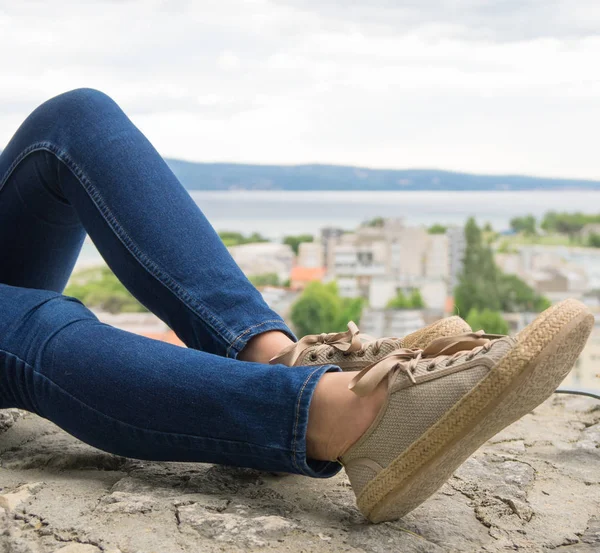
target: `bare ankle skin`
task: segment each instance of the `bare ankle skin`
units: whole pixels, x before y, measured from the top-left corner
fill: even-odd
[[[382,406],[387,394],[386,384],[382,382],[375,392],[364,397],[360,397],[348,389],[348,385],[357,372],[333,372],[324,374],[319,381],[314,391],[309,411],[309,417],[307,429],[307,457],[317,460],[335,460],[347,451],[364,433],[374,421]],[[238,356],[239,360],[252,362],[267,363],[284,348],[294,342],[280,331],[268,331],[252,338]]]
[[[250,362],[268,363],[270,359],[277,355],[285,347],[293,343],[291,339],[285,334],[279,331],[268,331],[254,337],[249,341],[244,349],[238,354],[237,359]]]
[[[309,417],[307,429],[307,456],[312,459],[319,460],[335,460],[345,453],[366,431],[373,422],[384,403],[387,393],[387,386],[385,382],[377,388],[375,392],[364,397],[360,397],[348,389],[348,385],[357,372],[337,372],[324,374],[319,381],[313,395],[309,411]]]

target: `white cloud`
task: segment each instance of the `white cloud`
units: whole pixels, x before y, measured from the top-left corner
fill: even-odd
[[[600,179],[595,140],[600,121],[600,38],[600,9],[595,1],[581,0],[576,7],[567,0],[506,2],[427,0],[409,3],[386,0],[350,4],[319,0],[197,2],[178,0],[87,1],[66,0],[60,4],[0,0],[0,47],[4,53],[0,71],[0,147],[9,140],[20,120],[46,98],[80,86],[96,87],[113,96],[163,155],[195,160],[288,163],[317,162],[386,167],[431,167],[484,172],[515,172]]]

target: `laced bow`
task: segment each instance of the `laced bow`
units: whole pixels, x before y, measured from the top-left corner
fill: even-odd
[[[324,333],[316,335],[306,335],[297,342],[283,349],[281,353],[270,360],[270,364],[284,364],[292,366],[306,349],[319,344],[323,346],[332,347],[340,351],[350,353],[361,350],[363,346],[359,335],[360,331],[355,323],[351,321],[348,324],[348,330],[340,333]]]
[[[494,340],[504,336],[487,334],[481,331],[448,337],[439,338],[433,341],[424,349],[410,349],[402,348],[394,351],[379,361],[362,369],[353,379],[347,387],[359,396],[364,396],[372,393],[382,380],[387,377],[391,383],[393,375],[400,371],[404,371],[412,383],[417,384],[413,373],[416,369],[419,362],[425,359],[432,359],[427,366],[427,370],[433,370],[440,361],[448,359],[447,366],[451,364],[462,355],[469,359],[479,353],[490,349]]]

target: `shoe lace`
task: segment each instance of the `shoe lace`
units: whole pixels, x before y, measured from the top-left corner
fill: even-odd
[[[399,371],[404,372],[414,386],[417,382],[414,375],[419,362],[425,359],[431,359],[425,368],[429,371],[433,371],[445,360],[445,368],[461,357],[468,361],[480,353],[489,351],[495,340],[504,336],[486,334],[482,331],[478,331],[449,337],[439,338],[433,341],[424,349],[413,349],[401,348],[394,351],[380,360],[366,367],[355,376],[349,385],[349,389],[361,397],[373,392],[382,380],[387,378],[390,383]]]
[[[280,364],[293,365],[306,349],[315,347],[312,353],[312,357],[316,359],[319,353],[325,350],[332,351],[337,350],[347,354],[356,353],[362,356],[370,347],[374,355],[377,355],[382,347],[386,344],[391,344],[399,347],[401,340],[398,338],[382,338],[376,339],[364,334],[359,336],[360,331],[357,325],[351,320],[348,324],[348,331],[337,333],[324,333],[304,336],[297,342],[285,348],[276,356],[270,360],[270,364]]]

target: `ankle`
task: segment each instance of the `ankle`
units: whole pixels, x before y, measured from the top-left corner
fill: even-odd
[[[334,460],[340,457],[361,438],[371,425],[383,406],[387,392],[386,385],[381,385],[370,395],[363,397],[359,397],[348,389],[348,385],[357,372],[338,372],[324,374],[315,389],[310,406],[306,440],[307,444],[307,457],[318,460]]]
[[[277,355],[284,348],[294,343],[287,335],[280,331],[269,331],[253,337],[246,345],[242,351],[238,354],[237,358],[243,361],[263,363],[268,363],[270,359]]]

